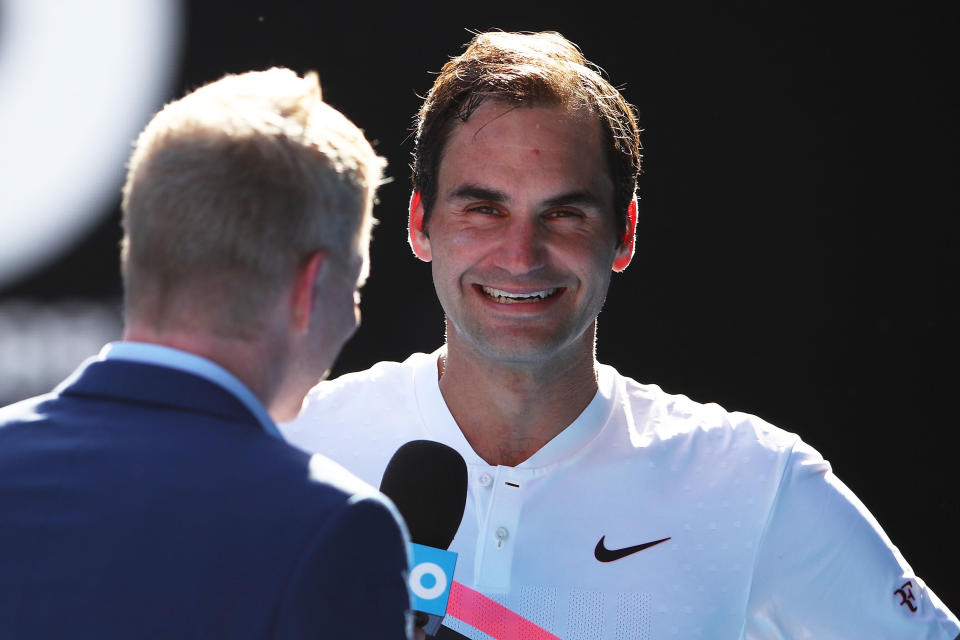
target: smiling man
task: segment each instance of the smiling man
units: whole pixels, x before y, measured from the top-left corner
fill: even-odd
[[[424,198],[414,198],[409,238],[417,256],[433,265],[434,284],[447,319],[447,350],[441,357],[441,388],[447,405],[473,450],[488,462],[513,466],[523,462],[570,424],[598,392],[594,366],[595,323],[608,289],[612,264],[627,264],[633,243],[618,241],[612,210],[612,182],[603,167],[602,132],[597,120],[561,106],[523,107],[492,100],[479,106],[469,119],[450,134],[437,180],[437,192],[428,226]]]
[[[446,625],[469,638],[550,638],[602,640],[660,638],[956,638],[960,629],[956,619],[914,574],[864,507],[831,472],[828,463],[796,436],[754,417],[695,402],[632,380],[595,359],[596,322],[613,272],[627,268],[633,254],[640,147],[633,110],[571,43],[556,33],[518,34],[496,32],[477,35],[464,53],[446,64],[420,110],[408,235],[415,255],[432,264],[433,281],[446,317],[446,344],[432,354],[414,354],[402,363],[386,362],[314,387],[299,420],[281,426],[290,441],[327,454],[375,484],[393,452],[406,441],[427,438],[455,447],[468,463],[469,489],[465,516],[450,549],[460,553]],[[340,421],[350,429],[324,428]]]

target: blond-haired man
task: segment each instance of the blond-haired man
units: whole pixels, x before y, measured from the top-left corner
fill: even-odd
[[[273,421],[294,417],[308,388],[326,372],[358,323],[357,295],[367,271],[372,202],[384,165],[356,126],[323,101],[316,76],[275,69],[223,77],[164,107],[138,138],[123,193],[125,340],[109,345],[50,394],[0,409],[0,630],[10,638],[407,638],[411,632],[405,532],[392,505],[378,493],[324,457],[306,455],[283,442]]]

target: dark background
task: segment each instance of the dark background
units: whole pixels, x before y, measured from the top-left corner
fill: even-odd
[[[471,37],[466,29],[557,30],[579,44],[637,107],[645,150],[636,259],[626,274],[616,276],[599,324],[599,359],[643,382],[758,415],[801,436],[831,461],[835,470],[871,510],[914,568],[954,611],[959,611],[957,523],[956,311],[957,236],[952,227],[957,192],[956,4],[854,9],[782,8],[737,2],[720,6],[643,2],[615,5],[593,2],[563,10],[546,3],[513,2],[508,8],[392,4],[197,0],[186,5],[186,34],[175,96],[223,74],[280,65],[319,72],[326,100],[360,124],[390,162],[391,183],[382,188],[362,327],[339,359],[335,374],[440,346],[443,326],[427,266],[416,261],[405,242],[410,122],[436,71]],[[47,269],[0,291],[0,299],[118,298],[119,213],[116,209],[80,246]]]

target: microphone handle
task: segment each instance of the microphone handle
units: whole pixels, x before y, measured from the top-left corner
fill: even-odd
[[[431,637],[437,640],[470,640],[468,637],[457,632],[444,625],[441,625],[437,633]]]

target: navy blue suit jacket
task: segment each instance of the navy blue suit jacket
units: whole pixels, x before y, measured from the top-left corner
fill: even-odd
[[[268,638],[404,639],[409,598],[405,581],[407,551],[397,513],[386,499],[327,459],[310,456],[265,433],[251,412],[233,395],[206,379],[171,368],[117,360],[88,363],[56,392],[0,409],[0,638],[89,638],[106,639]]]

